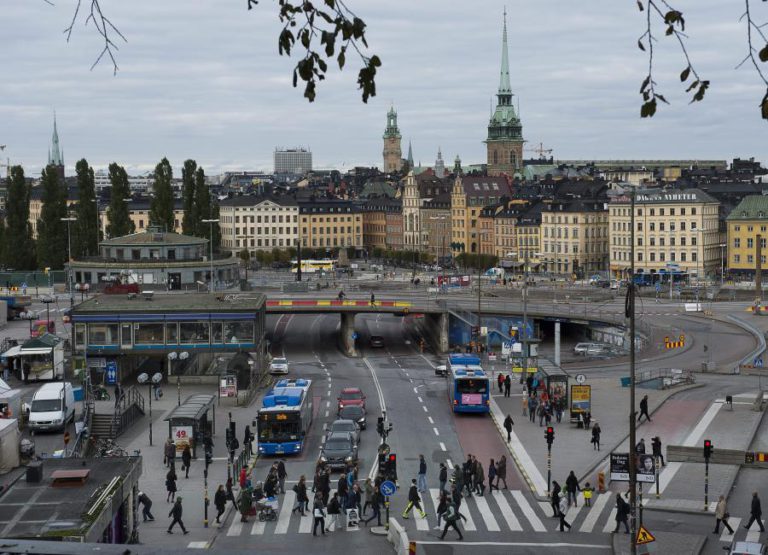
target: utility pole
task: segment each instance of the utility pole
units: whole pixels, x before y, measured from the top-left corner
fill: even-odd
[[[634,263],[635,257],[635,206],[636,192],[633,188],[631,192],[630,211],[630,272],[625,309],[626,315],[629,319],[630,363],[630,400],[629,423],[629,449],[630,453],[629,460],[630,517],[631,529],[631,555],[637,555],[636,535],[637,484],[637,459],[636,446],[635,389],[636,385],[635,378],[636,361],[635,352],[635,337],[636,333],[635,310],[635,283],[634,279],[635,267]]]
[[[762,301],[762,260],[761,255],[762,249],[761,247],[762,235],[758,234],[755,240],[755,247],[756,251],[755,255],[756,269],[755,276],[756,298]]]
[[[203,223],[209,223],[209,227],[210,231],[209,234],[210,256],[210,278],[209,293],[212,293],[215,285],[214,275],[213,270],[213,223],[219,223],[219,219],[204,219],[200,221]]]

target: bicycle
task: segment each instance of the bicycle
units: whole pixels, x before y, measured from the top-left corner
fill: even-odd
[[[94,390],[94,399],[97,401],[107,401],[111,400],[111,396],[109,392],[105,386],[99,384]]]

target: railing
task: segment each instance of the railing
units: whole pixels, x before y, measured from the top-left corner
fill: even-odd
[[[95,405],[92,384],[90,380],[90,374],[86,372],[83,384],[84,390],[84,395],[83,412],[81,416],[81,420],[84,424],[80,431],[77,435],[69,456],[79,458],[87,455],[88,440],[90,435],[90,431],[92,423],[92,418],[95,409]]]
[[[110,424],[110,437],[115,438],[138,418],[145,413],[144,406],[144,399],[136,386],[132,386],[124,390],[122,397],[116,404]]]

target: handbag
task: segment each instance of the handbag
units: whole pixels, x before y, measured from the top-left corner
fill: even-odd
[[[730,517],[730,515],[727,511],[725,514],[724,512],[723,519],[721,520],[725,520],[727,521]]]
[[[325,514],[324,516],[323,510],[319,508],[315,508],[314,511],[314,517],[317,518],[324,518]]]

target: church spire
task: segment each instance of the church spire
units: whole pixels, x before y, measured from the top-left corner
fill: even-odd
[[[506,16],[506,6],[504,12],[503,36],[502,53],[500,79],[498,94],[499,96],[504,95],[511,95],[512,93],[510,81],[508,53]]]
[[[414,165],[414,164],[411,141],[409,139],[408,155],[407,159],[408,163],[410,169],[413,169]]]
[[[48,165],[63,166],[63,158],[58,135],[56,114],[54,110],[53,135],[52,133],[51,147],[49,151]]]

